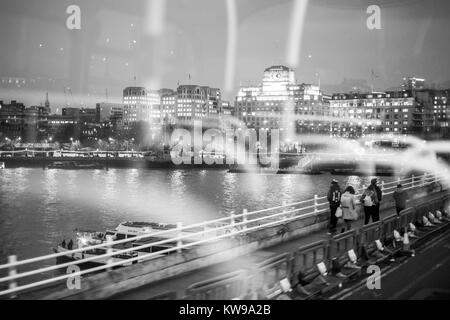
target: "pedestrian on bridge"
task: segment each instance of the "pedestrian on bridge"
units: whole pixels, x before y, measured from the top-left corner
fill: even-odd
[[[364,192],[361,197],[360,200],[364,207],[365,219],[364,224],[368,224],[370,220],[371,217],[373,222],[379,221],[379,212],[377,215],[377,208],[379,211],[379,203],[377,194],[372,184],[364,191]]]
[[[403,189],[402,185],[399,183],[397,186],[397,187],[393,194],[393,197],[395,201],[395,203],[397,215],[400,215],[400,212],[406,208],[407,195],[407,191]]]
[[[330,214],[329,233],[332,234],[336,232],[336,228],[338,220],[338,219],[335,214],[337,210],[340,205],[341,196],[341,192],[340,187],[337,180],[333,179],[330,188],[328,192],[327,199],[329,203],[330,209]]]
[[[382,200],[382,192],[380,188],[378,187],[377,182],[377,178],[375,178],[371,180],[371,184],[372,185],[368,186],[374,190],[376,194],[377,200],[375,204],[375,208],[374,209],[372,218],[373,222],[381,220],[380,219],[380,204]]]
[[[358,216],[356,209],[356,202],[355,191],[353,187],[352,186],[348,186],[345,190],[341,197],[341,206],[343,213],[343,218],[346,226],[346,230],[350,230],[351,229],[351,225],[353,221],[357,220]]]

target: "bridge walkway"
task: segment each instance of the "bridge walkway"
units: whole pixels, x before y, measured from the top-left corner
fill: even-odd
[[[138,300],[161,299],[180,299],[185,295],[185,290],[189,285],[241,269],[248,268],[271,257],[287,252],[291,252],[300,247],[320,240],[328,239],[327,230],[321,230],[302,237],[281,243],[263,250],[258,250],[246,256],[223,263],[219,263],[208,267],[198,269],[194,271],[169,278],[137,288],[132,290],[126,291],[112,297],[111,299]],[[391,208],[380,211],[380,220],[395,213],[395,208]],[[364,223],[363,219],[359,219],[352,224],[357,228],[361,227]],[[344,228],[343,220],[339,218],[338,231]],[[174,297],[173,293],[176,293]]]

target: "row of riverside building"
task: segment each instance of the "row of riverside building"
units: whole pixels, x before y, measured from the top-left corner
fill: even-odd
[[[265,70],[262,85],[255,87],[244,87],[239,90],[235,103],[236,116],[248,127],[257,130],[278,128],[286,130],[291,126],[297,132],[315,132],[350,137],[357,137],[365,133],[381,132],[391,134],[414,134],[421,135],[436,131],[448,134],[450,105],[450,90],[427,89],[424,85],[424,79],[412,78],[405,79],[402,90],[396,91],[361,93],[337,93],[330,95],[323,94],[319,87],[311,84],[298,84],[295,80],[295,76],[293,70],[284,66],[273,66]]]
[[[407,134],[424,135],[431,133],[449,134],[450,90],[429,89],[425,87],[424,79],[412,78],[404,79],[403,89],[395,91],[361,93],[357,92],[324,94],[317,85],[296,82],[294,70],[285,66],[279,65],[265,68],[261,84],[257,86],[241,86],[235,98],[234,105],[222,99],[220,89],[196,85],[179,85],[176,90],[170,89],[150,90],[143,87],[128,87],[123,90],[123,103],[98,102],[95,108],[61,108],[63,114],[50,114],[50,104],[47,96],[44,106],[34,106],[26,108],[23,104],[13,101],[9,104],[0,103],[0,141],[4,138],[13,139],[20,137],[28,141],[48,139],[65,142],[79,136],[95,137],[106,128],[111,131],[130,130],[138,123],[147,123],[153,131],[160,132],[165,125],[190,124],[193,120],[214,119],[223,128],[228,116],[234,118],[224,126],[241,125],[252,130],[263,130],[278,129],[298,133],[324,133],[337,136],[355,137],[374,132],[392,134]]]

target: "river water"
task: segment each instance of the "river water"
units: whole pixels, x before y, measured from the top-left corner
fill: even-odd
[[[228,215],[233,212],[240,214],[245,207],[249,211],[281,205],[282,201],[293,202],[311,198],[316,194],[322,196],[327,193],[330,182],[333,177],[339,180],[341,187],[351,184],[357,187],[368,184],[370,177],[318,175],[267,175],[244,173],[229,173],[225,170],[155,170],[133,169],[88,170],[45,170],[33,168],[0,169],[0,262],[5,262],[8,255],[15,254],[21,259],[52,253],[52,248],[64,238],[72,237],[74,229],[78,228],[103,231],[107,228],[114,228],[122,221],[147,221],[172,223],[181,222],[185,224],[203,221]],[[385,182],[392,181],[396,177],[382,177]]]

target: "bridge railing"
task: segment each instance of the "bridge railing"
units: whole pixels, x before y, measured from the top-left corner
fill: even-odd
[[[165,253],[179,252],[197,246],[226,239],[231,239],[247,233],[274,226],[301,218],[312,217],[328,210],[327,196],[319,197],[315,194],[314,198],[288,204],[284,203],[280,206],[248,212],[244,209],[242,214],[233,215],[199,223],[184,226],[179,222],[176,228],[138,236],[131,238],[106,242],[97,245],[89,246],[43,256],[18,261],[16,256],[10,256],[7,263],[0,266],[0,271],[7,270],[9,275],[0,278],[0,287],[4,284],[8,284],[8,289],[0,291],[0,296],[14,293],[70,278],[127,264],[156,258]],[[176,245],[156,252],[152,252],[117,261],[109,260],[107,264],[102,265],[73,273],[56,276],[50,272],[60,269],[64,269],[70,266],[88,262],[93,262],[123,254],[134,252],[156,246],[166,245],[176,243]],[[401,182],[406,190],[421,187],[436,182],[448,180],[448,173],[439,174],[425,174],[421,176],[402,179],[387,183],[382,183],[381,187],[385,195],[393,193],[397,183]],[[18,273],[19,267],[64,256],[70,256],[74,254],[99,248],[111,249],[104,254],[45,267],[39,267],[35,269]],[[116,245],[134,242],[156,237],[162,240],[150,241],[141,245],[119,250],[110,250]],[[28,277],[48,275],[45,279],[33,280]],[[28,278],[28,283],[18,284],[18,279]],[[360,188],[358,194],[365,189]]]

